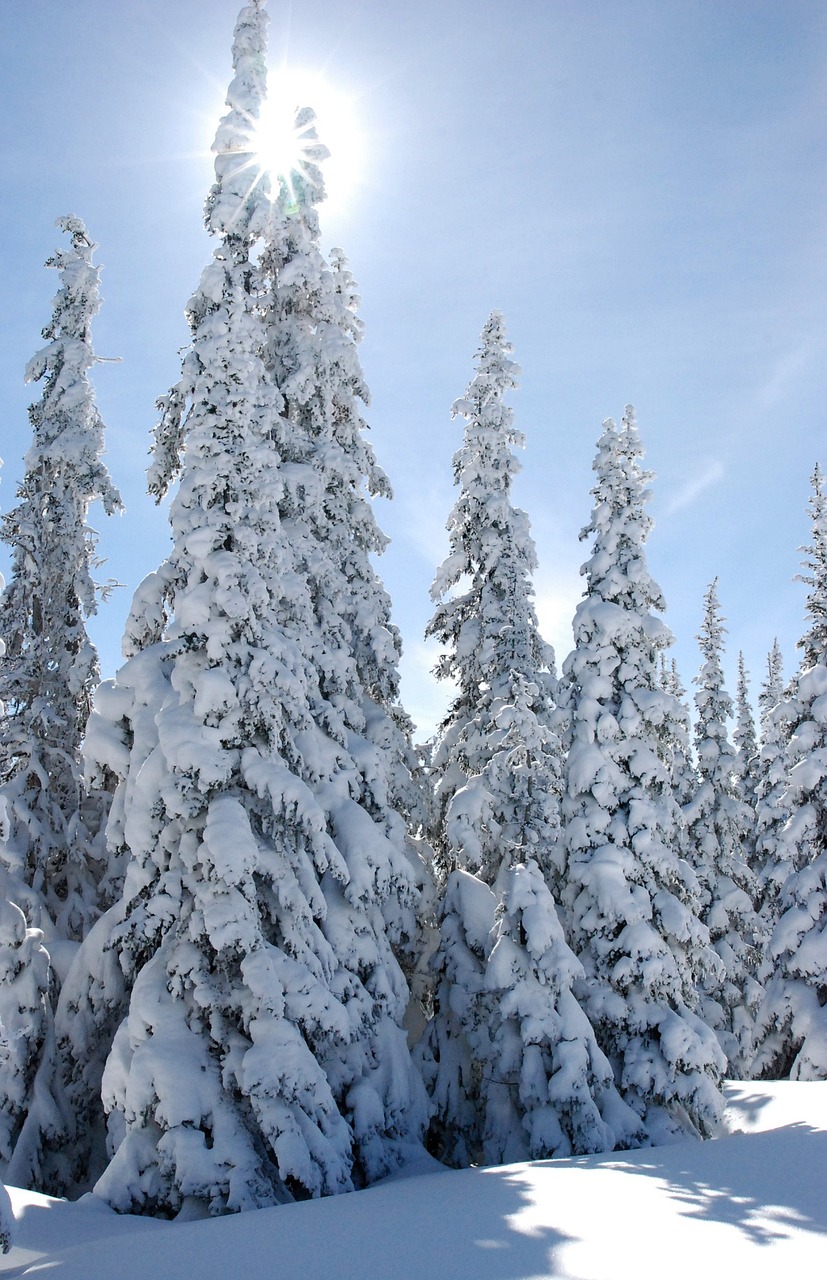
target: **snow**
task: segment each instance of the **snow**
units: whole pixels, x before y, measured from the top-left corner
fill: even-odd
[[[444,1171],[433,1162],[365,1191],[213,1219],[170,1223],[116,1214],[89,1195],[74,1204],[10,1188],[17,1223],[13,1247],[0,1261],[0,1276],[47,1277],[51,1280],[170,1280],[189,1275],[209,1280],[289,1274],[307,1280],[537,1280],[679,1280],[742,1274],[753,1280],[788,1275],[803,1280],[822,1271],[827,1219],[823,1190],[827,1173],[827,1083],[727,1084],[727,1136],[707,1142],[690,1140],[662,1148],[462,1171]]]

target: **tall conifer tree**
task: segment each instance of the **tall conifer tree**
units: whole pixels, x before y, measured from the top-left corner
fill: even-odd
[[[650,474],[641,467],[642,447],[630,406],[620,430],[608,419],[597,447],[593,516],[580,537],[593,539],[592,555],[583,568],[588,588],[574,620],[575,648],[562,668],[561,701],[570,719],[563,809],[568,856],[567,904],[572,944],[586,970],[580,993],[623,1096],[636,1115],[638,1125],[622,1136],[626,1142],[657,1141],[671,1133],[715,1131],[723,1104],[719,1086],[724,1060],[713,1034],[699,1014],[698,985],[720,965],[708,944],[708,932],[697,916],[697,879],[679,853],[682,816],[672,788],[668,746],[673,722],[684,718],[678,701],[659,686],[658,657],[673,639],[658,615],[664,608],[663,596],[647,570],[644,547],[652,523],[645,511]]]
[[[736,767],[739,794],[753,815],[756,801],[756,792],[758,777],[758,743],[755,721],[749,698],[749,676],[745,666],[743,653],[739,651],[735,709],[736,722],[733,734],[733,743],[737,751]],[[752,841],[748,840],[746,851],[749,860],[752,850]],[[751,835],[754,823],[750,817],[749,826]]]
[[[755,911],[756,880],[745,858],[745,840],[753,819],[753,811],[739,793],[739,758],[728,736],[727,723],[733,712],[733,703],[724,686],[722,662],[724,628],[717,593],[717,579],[707,588],[704,617],[699,639],[704,663],[696,680],[696,748],[700,785],[685,813],[688,824],[688,848],[701,887],[701,916],[723,965],[721,981],[705,987],[702,1007],[706,1020],[714,1028],[728,1060],[728,1073],[740,1078],[750,1071],[754,1038],[754,1021],[763,992],[755,979],[762,928]]]
[[[95,1022],[119,1022],[102,1080],[113,1159],[96,1187],[117,1208],[173,1212],[190,1196],[219,1212],[346,1190],[394,1170],[421,1138],[426,1103],[401,1030],[408,990],[391,948],[387,921],[399,930],[411,912],[414,889],[401,815],[391,813],[380,750],[368,737],[349,625],[336,631],[338,561],[333,510],[326,529],[315,515],[326,496],[314,424],[291,411],[291,388],[278,389],[271,357],[279,326],[273,318],[265,248],[295,216],[256,159],[254,131],[265,89],[266,17],[263,0],[254,0],[240,11],[233,42],[234,77],[216,140],[216,181],[207,203],[206,222],[218,245],[188,307],[192,336],[179,383],[163,402],[149,484],[159,496],[180,475],[170,514],[173,542],[169,558],[137,592],[124,643],[128,659],[114,683],[103,686],[90,727],[90,757],[121,777],[108,832],[112,848],[129,854],[123,899],[110,912],[67,1010],[86,1039]],[[112,997],[100,974],[114,957],[126,980],[124,997]],[[311,402],[327,393],[307,382],[303,392]],[[312,295],[317,284],[307,275],[300,296]]]
[[[71,239],[46,262],[58,272],[60,283],[49,324],[42,331],[47,343],[26,366],[27,381],[43,381],[42,396],[28,411],[34,433],[16,506],[4,517],[1,536],[13,553],[10,581],[0,604],[0,697],[5,705],[0,728],[0,1014],[4,1042],[0,1054],[0,1169],[15,1185],[40,1187],[46,1158],[63,1124],[54,1094],[55,1055],[53,1009],[58,983],[48,950],[81,939],[100,912],[100,884],[105,872],[100,836],[105,814],[104,796],[85,791],[79,752],[98,672],[97,655],[86,631],[85,620],[96,611],[96,588],[92,576],[96,536],[86,523],[90,504],[98,499],[110,515],[121,503],[103,461],[103,427],[88,374],[95,362],[90,325],[100,306],[99,269],[92,262],[95,247],[80,220],[68,215],[57,222]]]
[[[766,936],[770,936],[779,916],[780,893],[789,871],[784,828],[789,815],[786,808],[786,750],[790,735],[791,702],[786,695],[783,678],[783,660],[777,638],[767,658],[767,672],[759,697],[760,719],[760,746],[757,781],[754,838],[755,858],[759,884],[760,912]]]
[[[768,863],[767,876],[780,886],[777,921],[767,949],[767,993],[761,1019],[760,1044],[755,1065],[756,1074],[769,1078],[827,1079],[827,803],[827,494],[823,474],[817,465],[812,477],[812,495],[809,503],[813,536],[805,551],[804,572],[799,577],[809,588],[807,599],[807,629],[799,644],[803,656],[784,710],[788,729],[785,756],[786,788],[778,806],[778,827],[774,850],[775,870]]]
[[[582,970],[566,945],[549,884],[559,880],[560,743],[552,724],[555,681],[552,652],[539,636],[530,583],[536,557],[525,514],[512,506],[511,487],[518,465],[512,446],[524,443],[504,398],[517,376],[501,315],[493,312],[484,329],[474,378],[452,411],[465,419],[464,441],[453,462],[459,496],[449,519],[450,551],[431,589],[438,606],[428,630],[447,646],[436,672],[456,678],[458,693],[441,728],[434,754],[439,820],[434,833],[443,885],[434,1014],[419,1055],[436,1110],[431,1130],[432,1147],[450,1163],[491,1162],[610,1149],[627,1118],[589,1024],[572,993],[572,983]]]
[[[120,508],[120,499],[102,460],[104,429],[87,373],[96,362],[90,324],[100,307],[99,270],[91,261],[95,247],[80,219],[68,216],[57,221],[70,238],[69,248],[58,250],[45,264],[58,272],[60,283],[49,324],[42,331],[47,344],[28,362],[26,380],[43,382],[42,396],[29,410],[33,434],[16,506],[3,518],[1,538],[12,549],[11,575],[0,605],[0,631],[6,650],[0,669],[0,697],[7,708],[0,735],[0,812],[3,816],[0,860],[25,888],[16,899],[31,926],[43,928],[45,935],[80,940],[98,914],[97,883],[104,868],[94,865],[94,839],[104,814],[83,788],[80,749],[93,691],[99,679],[97,656],[84,621],[97,610],[96,589],[92,576],[96,539],[86,520],[91,502],[100,501],[108,515]]]

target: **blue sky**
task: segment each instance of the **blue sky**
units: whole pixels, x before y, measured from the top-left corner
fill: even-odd
[[[666,596],[679,669],[688,687],[700,664],[696,641],[704,589],[715,575],[729,631],[726,667],[733,692],[738,648],[743,648],[756,692],[775,635],[793,672],[806,588],[793,580],[809,530],[806,509],[813,464],[827,465],[824,422],[827,361],[827,4],[812,0],[516,0],[510,5],[483,0],[308,0],[296,5],[270,0],[273,80],[283,62],[326,78],[352,101],[364,153],[354,182],[321,212],[324,243],[343,245],[360,286],[373,443],[397,493],[377,514],[393,541],[381,564],[405,644],[403,698],[424,733],[446,699],[427,674],[435,655],[420,638],[431,611],[427,588],[448,545],[443,525],[454,500],[450,461],[461,434],[448,409],[468,383],[479,334],[490,309],[502,309],[524,378],[512,402],[528,442],[514,496],[530,517],[541,563],[536,582],[542,627],[564,659],[586,550],[577,537],[590,512],[591,463],[602,420],[633,402],[654,481],[649,563]],[[209,147],[228,82],[236,0],[37,0],[5,0],[0,9],[4,253],[0,277],[1,509],[11,506],[29,436],[22,371],[48,318],[57,279],[41,266],[58,242],[54,218],[76,212],[98,242],[105,302],[94,331],[97,353],[123,362],[98,366],[93,377],[108,433],[108,463],[128,507],[122,519],[96,519],[106,575],[125,583],[92,626],[105,674],[113,674],[132,589],[167,553],[167,517],[142,495],[155,400],[178,376],[178,350],[188,339],[182,310],[210,253],[200,211],[212,174]]]

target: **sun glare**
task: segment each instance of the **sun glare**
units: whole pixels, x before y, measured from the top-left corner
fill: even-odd
[[[282,69],[269,72],[268,94],[256,132],[257,152],[262,165],[279,177],[288,178],[291,172],[301,168],[308,144],[307,131],[294,127],[297,108],[311,107],[315,113],[318,139],[330,153],[322,165],[327,196],[326,206],[343,207],[351,199],[361,180],[364,150],[359,123],[352,99],[323,78]]]

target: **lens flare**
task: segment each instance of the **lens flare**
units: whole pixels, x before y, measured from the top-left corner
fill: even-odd
[[[301,172],[320,142],[329,153],[322,165],[328,207],[345,205],[353,196],[362,176],[364,145],[353,99],[321,77],[285,69],[270,71],[267,99],[263,106],[255,132],[256,161],[279,180],[290,184],[291,176]],[[307,125],[296,127],[298,109],[309,106],[315,114],[315,138]]]

